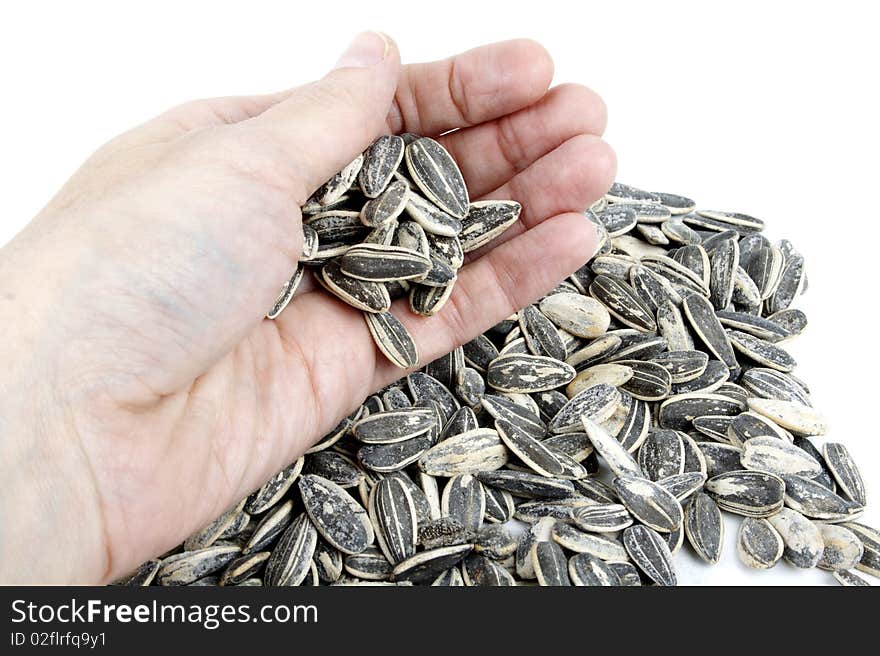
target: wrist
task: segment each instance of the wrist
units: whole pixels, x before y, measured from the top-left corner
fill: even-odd
[[[51,306],[51,278],[35,275],[42,267],[34,265],[40,257],[17,240],[0,251],[0,352],[0,471],[5,491],[0,500],[0,583],[94,583],[103,579],[108,568],[99,501],[91,471],[71,422],[67,420],[71,410],[64,399],[63,389],[53,371],[57,358],[43,336],[51,316],[45,309]],[[29,270],[30,282],[21,280],[17,273]],[[27,270],[19,265],[24,261],[29,262]]]

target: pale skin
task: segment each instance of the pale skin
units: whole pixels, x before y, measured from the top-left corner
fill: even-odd
[[[0,366],[3,372],[0,394],[0,583],[106,583],[174,546],[294,460],[372,392],[406,373],[390,365],[374,346],[362,316],[308,281],[276,322],[263,319],[301,252],[300,207],[312,191],[381,134],[409,131],[438,137],[461,165],[472,198],[513,198],[524,205],[520,222],[467,263],[443,312],[429,319],[417,317],[399,300],[392,309],[415,337],[423,364],[467,341],[545,293],[587,260],[595,249],[595,231],[581,213],[610,187],[616,168],[614,153],[601,138],[606,122],[605,105],[593,91],[572,84],[550,88],[553,61],[540,45],[523,39],[481,47],[443,61],[401,66],[397,48],[389,38],[370,32],[359,37],[334,70],[321,80],[276,95],[198,100],[172,110],[112,140],[94,154],[28,226],[0,251]]]

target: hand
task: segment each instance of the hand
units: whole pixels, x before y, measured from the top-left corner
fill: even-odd
[[[313,190],[382,133],[410,131],[439,138],[460,164],[473,198],[514,198],[524,205],[520,222],[462,269],[452,298],[437,317],[420,319],[398,303],[393,310],[415,337],[423,363],[444,354],[545,293],[592,255],[596,234],[581,212],[606,191],[616,170],[613,152],[601,139],[606,111],[600,98],[584,87],[565,85],[548,90],[553,65],[543,47],[525,40],[482,47],[444,61],[400,67],[396,45],[374,32],[358,37],[333,71],[318,82],[268,96],[201,100],[181,106],[111,141],[88,160],[35,220],[0,252],[3,393],[0,397],[0,471],[5,488],[0,500],[0,581],[105,583],[180,542],[297,457],[373,391],[402,375],[377,352],[360,313],[308,283],[275,322],[262,319],[294,267],[301,250],[300,207]]]

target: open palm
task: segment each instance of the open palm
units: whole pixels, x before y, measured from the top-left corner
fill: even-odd
[[[311,191],[382,133],[412,132],[436,136],[460,163],[472,198],[513,198],[523,205],[522,219],[489,248],[476,253],[461,271],[451,299],[437,317],[416,317],[401,300],[392,308],[417,341],[422,364],[444,354],[545,293],[591,256],[596,235],[581,212],[608,188],[615,170],[614,155],[599,137],[606,122],[603,102],[590,90],[566,84],[549,90],[553,65],[543,48],[530,41],[513,41],[475,49],[449,60],[401,67],[393,44],[380,64],[367,68],[342,67],[317,83],[272,96],[198,101],[174,110],[109,143],[86,164],[19,239],[22,244],[64,241],[70,255],[47,269],[46,283],[61,286],[52,301],[53,324],[45,343],[65,346],[49,352],[63,397],[62,430],[53,431],[57,454],[69,454],[63,479],[86,476],[88,484],[69,481],[64,489],[77,490],[80,517],[67,519],[70,532],[95,532],[82,546],[97,551],[87,563],[72,549],[69,563],[31,574],[29,579],[109,580],[176,544],[295,459],[373,391],[403,375],[376,350],[361,314],[307,281],[276,322],[261,318],[292,271],[301,246],[300,207]]]

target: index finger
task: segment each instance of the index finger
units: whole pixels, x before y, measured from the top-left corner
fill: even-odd
[[[411,132],[427,136],[438,135],[449,130],[476,125],[516,111],[534,103],[546,93],[553,78],[553,63],[548,52],[537,42],[526,39],[517,39],[479,47],[441,61],[408,65],[402,68],[396,95],[387,120],[388,130],[393,133]]]

